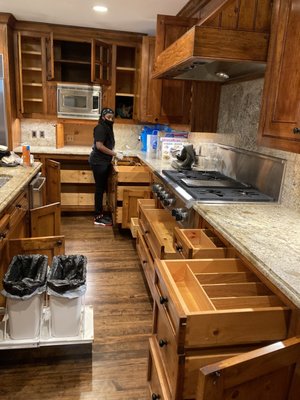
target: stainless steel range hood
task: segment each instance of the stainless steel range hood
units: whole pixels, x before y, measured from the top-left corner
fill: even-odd
[[[258,75],[263,75],[266,67],[269,37],[268,33],[241,31],[211,28],[200,26],[195,26],[187,32],[157,56],[154,67],[152,78],[180,79],[224,82],[236,79],[252,77]]]
[[[173,79],[194,80],[209,81],[224,82],[244,78],[249,78],[255,75],[260,76],[264,75],[266,67],[266,63],[222,61],[216,60],[218,61],[199,61],[189,62],[188,65],[178,68],[175,76],[172,76]]]

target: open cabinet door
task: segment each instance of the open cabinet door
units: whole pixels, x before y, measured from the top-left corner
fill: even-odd
[[[60,202],[52,204],[30,210],[31,230],[31,237],[40,237],[60,235],[61,225],[61,217]]]
[[[225,399],[250,400],[256,399],[265,400],[298,400],[300,395],[300,337],[294,337],[283,341],[277,342],[271,345],[209,365],[200,369],[197,390],[196,400],[227,400]]]
[[[61,201],[61,192],[60,171],[60,163],[53,160],[47,159],[46,162],[46,176],[47,200],[47,204],[55,203]]]
[[[8,241],[8,257],[10,261],[13,257],[13,256],[21,254],[42,254],[47,256],[49,264],[50,265],[54,256],[59,255],[63,255],[65,251],[65,236],[49,236],[47,237],[38,237],[18,239],[12,239]]]

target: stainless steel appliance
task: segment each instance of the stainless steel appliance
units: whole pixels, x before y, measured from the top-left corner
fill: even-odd
[[[61,84],[57,84],[57,113],[58,117],[67,118],[86,119],[97,120],[100,115],[102,99],[102,91],[100,86],[96,85]]]
[[[211,203],[227,203],[231,202],[240,203],[252,202],[269,203],[280,201],[282,179],[283,179],[285,168],[285,160],[280,159],[238,149],[232,148],[228,146],[218,146],[219,166],[222,171],[205,171],[196,169],[188,170],[162,170],[161,173],[157,173],[157,181],[153,186],[153,192],[160,203],[171,212],[175,219],[184,227],[193,227],[194,212],[193,206],[196,202]]]
[[[4,54],[0,54],[0,145],[2,145],[7,146],[8,142],[7,123],[6,119],[5,98],[4,77],[3,55]]]
[[[46,180],[46,178],[41,176],[41,173],[38,173],[32,181],[30,182],[29,187],[29,203],[30,209],[31,209],[43,206],[43,192],[45,188]]]

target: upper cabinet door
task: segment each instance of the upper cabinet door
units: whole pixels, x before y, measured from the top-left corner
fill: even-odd
[[[266,74],[261,117],[260,124],[260,144],[270,147],[300,153],[300,70],[299,66],[300,62],[300,54],[299,50],[300,36],[299,24],[300,18],[300,9],[298,0],[276,0],[274,4],[271,34],[271,41],[269,53],[268,66]]]
[[[108,44],[98,40],[92,39],[91,74],[91,81],[97,83],[105,85],[110,85],[112,80],[112,46]]]

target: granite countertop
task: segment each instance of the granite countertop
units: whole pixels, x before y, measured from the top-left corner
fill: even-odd
[[[23,189],[37,173],[41,168],[42,164],[36,161],[33,166],[29,167],[18,166],[16,167],[0,167],[0,175],[6,175],[11,176],[10,180],[3,185],[0,189],[0,215],[6,207]]]
[[[243,255],[260,271],[286,295],[297,307],[300,307],[300,214],[283,206],[276,204],[228,204],[210,205],[201,203],[197,203],[193,208],[215,228]]]

